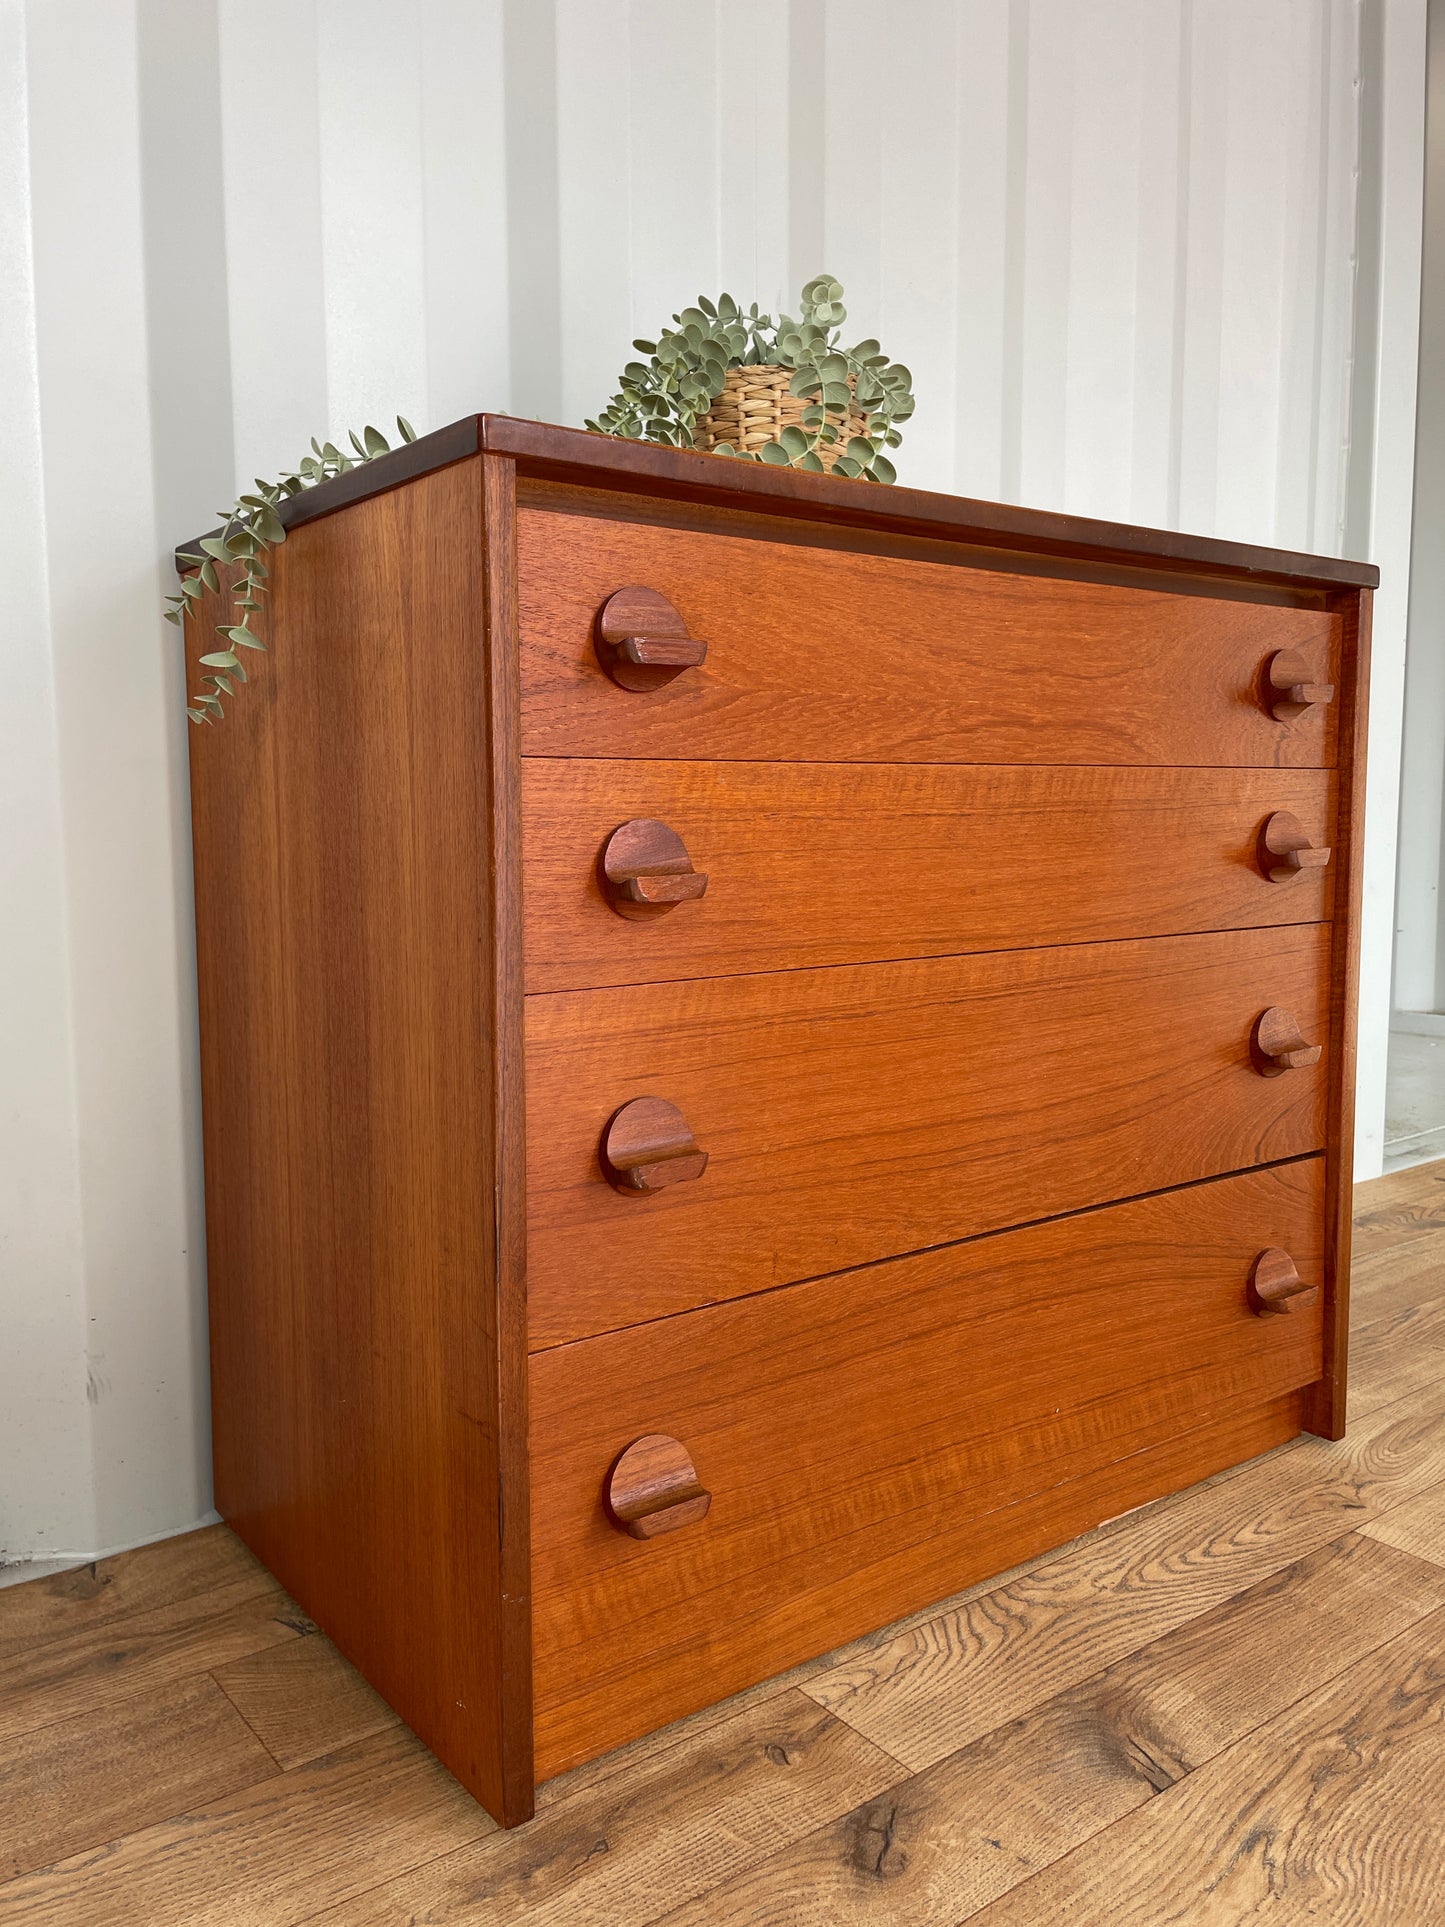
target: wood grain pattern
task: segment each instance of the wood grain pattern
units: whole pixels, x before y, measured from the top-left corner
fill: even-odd
[[[1318,1313],[1261,1322],[1251,1311],[1247,1284],[1260,1237],[1289,1237],[1307,1277],[1322,1265],[1323,1165],[1312,1159],[833,1278],[539,1354],[532,1364],[534,1606],[539,1760],[556,1768],[802,1659],[937,1598],[980,1573],[982,1549],[1003,1538],[1014,1560],[1035,1549],[1016,1522],[988,1519],[1040,1492],[1140,1452],[1226,1408],[1255,1406],[1313,1381],[1320,1367]],[[706,1523],[642,1547],[618,1535],[598,1497],[620,1446],[654,1430],[682,1437],[713,1502]]]
[[[1340,873],[1330,964],[1329,1069],[1329,1194],[1327,1204],[1330,1243],[1325,1278],[1325,1374],[1311,1406],[1310,1428],[1326,1438],[1343,1438],[1346,1424],[1351,1263],[1360,932],[1362,916],[1372,598],[1367,592],[1342,599],[1340,739],[1349,782],[1341,788],[1333,863]]]
[[[1068,1478],[949,1533],[946,1520],[936,1538],[919,1547],[912,1563],[916,1571],[939,1574],[930,1584],[919,1578],[914,1597],[938,1596],[938,1586],[966,1587],[991,1573],[1002,1572],[1128,1511],[1295,1439],[1301,1428],[1306,1395],[1292,1394],[1257,1407],[1232,1408],[1187,1431],[1173,1421],[1151,1442],[1136,1434],[1129,1456],[1110,1460],[1083,1477]],[[613,1680],[553,1705],[541,1698],[544,1682],[539,1665],[536,1747],[539,1779],[591,1758],[600,1746],[618,1744],[652,1729],[668,1708],[703,1707],[722,1691],[739,1645],[729,1642],[709,1652],[706,1678],[686,1656],[671,1654],[631,1680],[635,1691],[646,1697],[623,1706]],[[807,1599],[805,1613],[821,1625],[862,1604],[867,1583],[851,1571],[826,1592],[816,1589]],[[908,1562],[896,1559],[880,1573],[879,1596],[895,1590]],[[819,1632],[794,1629],[791,1650],[816,1650]],[[756,1626],[745,1627],[756,1664]],[[755,1674],[740,1667],[739,1684]]]
[[[341,1656],[330,1641],[318,1634],[213,1668],[212,1678],[281,1768],[290,1769],[350,1745],[398,1723],[398,1716]]]
[[[1419,1344],[1398,1329],[1367,1327],[1352,1337],[1352,1357],[1349,1386],[1351,1422],[1417,1394],[1426,1394],[1445,1378],[1445,1343]]]
[[[1250,1026],[1263,1007],[1285,1000],[1318,1037],[1327,1012],[1327,927],[1260,931],[543,996],[527,998],[531,1344],[537,1348],[977,1233],[1321,1148],[1328,1063],[1268,1080],[1250,1066]],[[711,1159],[705,1178],[650,1198],[620,1196],[603,1178],[596,1156],[601,1130],[619,1105],[644,1094],[675,1102]]]
[[[158,1690],[199,1671],[306,1636],[313,1628],[278,1588],[261,1591],[245,1580],[106,1623],[90,1626],[17,1653],[0,1664],[0,1742],[8,1742],[43,1725],[107,1707],[121,1699]]]
[[[1324,920],[1332,915],[1335,869],[1314,870],[1287,887],[1269,884],[1257,866],[1257,840],[1264,822],[1279,808],[1296,817],[1317,845],[1334,838],[1334,778],[1324,771],[1233,771],[627,761],[528,757],[522,771],[527,989],[532,992]],[[681,838],[694,868],[707,873],[707,895],[642,923],[619,920],[598,874],[598,854],[618,826],[630,819],[660,819]]]
[[[1441,1567],[1445,1567],[1445,1484],[1430,1487],[1362,1529],[1371,1537]],[[1445,1378],[1445,1355],[1438,1360],[1441,1376]]]
[[[668,825],[657,820],[633,818],[609,832],[594,871],[609,907],[623,918],[653,920],[674,910],[680,903],[700,900],[705,895],[708,879],[695,871],[684,842]]]
[[[74,1927],[78,1921],[146,1923],[146,1927],[296,1927],[327,1907],[345,1905],[397,1873],[483,1836],[494,1825],[451,1775],[404,1729],[396,1728],[306,1766],[169,1819],[0,1887],[0,1923],[39,1927]]]
[[[278,1774],[279,1766],[214,1682],[202,1675],[39,1727],[9,1741],[0,1752],[0,1882],[149,1825],[191,1805],[212,1801]]]
[[[1445,1603],[1445,1574],[1432,1575],[1414,1559],[1385,1558],[1366,1540],[1348,1535],[1151,1643],[1110,1668],[974,1742],[664,1917],[670,1927],[862,1927],[952,1927],[1158,1794]]]
[[[633,1927],[656,1918],[776,1845],[805,1834],[844,1804],[880,1790],[901,1775],[897,1763],[798,1693],[784,1692],[763,1706],[740,1713],[546,1812],[523,1832],[491,1836],[322,1917],[316,1927],[392,1927],[401,1920],[453,1927],[483,1919],[497,1927],[513,1922],[535,1927]]]
[[[1385,1258],[1385,1276],[1390,1274],[1390,1255],[1403,1244],[1431,1240],[1445,1224],[1445,1159],[1415,1167],[1353,1187],[1353,1255],[1363,1268],[1373,1260]]]
[[[1040,1920],[1152,1927],[1162,1920],[1197,1927],[1267,1915],[1370,1927],[1380,1921],[1422,1927],[1439,1917],[1440,1834],[1438,1798],[1421,1791],[1445,1785],[1445,1612],[1437,1612],[1410,1627],[1338,1680],[1295,1703],[1234,1747],[973,1918],[982,1927],[1035,1927]]]
[[[217,1508],[459,1777],[500,1814],[529,1812],[525,1406],[518,1293],[520,1118],[508,1118],[518,1012],[506,1016],[521,936],[508,907],[511,712],[509,477],[462,462],[297,530],[275,561],[265,666],[222,727],[192,732]]]
[[[1393,1771],[1389,1722],[1402,1703],[1358,1657],[1427,1604],[1440,1569],[1390,1547],[1386,1534],[1422,1545],[1445,1484],[1445,1375],[1433,1370],[1388,1409],[1353,1418],[1346,1443],[1309,1439],[1108,1523],[1098,1532],[937,1610],[580,1768],[544,1787],[536,1823],[499,1835],[402,1732],[273,1777],[263,1798],[224,1796],[47,1871],[0,1883],[0,1921],[109,1920],[258,1927],[323,1918],[333,1927],[416,1919],[447,1927],[483,1917],[602,1923],[747,1919],[749,1927],[837,1927],[855,1918],[920,1927],[960,1918],[959,1893],[986,1900],[1004,1876],[1024,1921],[1113,1919],[1114,1880],[1073,1907],[1027,1879],[1087,1834],[1126,1868],[1150,1867],[1171,1911],[1218,1901],[1213,1919],[1247,1917],[1259,1896],[1231,1891],[1231,1869],[1270,1859],[1265,1911],[1283,1920],[1426,1921],[1400,1876],[1438,1825],[1437,1772],[1428,1757]],[[96,1722],[146,1720],[151,1699],[197,1679],[185,1666],[245,1674],[204,1636],[210,1596],[257,1571],[224,1528],[104,1562],[86,1597],[55,1598],[53,1578],[0,1593],[0,1609],[42,1645],[52,1602],[68,1634],[107,1626],[167,1607],[179,1662],[165,1684],[132,1690],[130,1647],[116,1643],[106,1707],[42,1706],[34,1734],[61,1800],[72,1783],[99,1814],[149,1802],[170,1770],[202,1780],[223,1764],[227,1727],[176,1727],[177,1753],[142,1776],[124,1745],[114,1751],[119,1787],[76,1757]],[[1378,1379],[1439,1341],[1441,1227],[1430,1218],[1445,1166],[1358,1187],[1369,1254],[1359,1268],[1356,1312],[1378,1346]],[[808,1714],[808,1679],[852,1674],[914,1637],[928,1662],[917,1705],[942,1702],[942,1753],[912,1777],[846,1724],[848,1708]],[[293,1659],[288,1725],[322,1730],[337,1703],[335,1671],[298,1663],[325,1643],[306,1637],[255,1659],[256,1671]],[[1314,1784],[1303,1810],[1265,1809],[1260,1844],[1235,1824],[1275,1769],[1305,1752]],[[1241,1727],[1333,1673],[1330,1702],[1298,1732],[1268,1725],[1257,1753]],[[1200,1782],[1187,1827],[1159,1843],[1117,1831]],[[17,1770],[29,1738],[11,1741],[22,1800],[45,1802],[44,1776]],[[1368,1771],[1313,1750],[1345,1733]],[[1218,1442],[1220,1465],[1253,1449],[1239,1430]],[[1336,1763],[1365,1797],[1340,1808]],[[1094,1488],[1102,1509],[1130,1505],[1138,1494]],[[1310,1884],[1327,1829],[1329,1888]],[[1188,1475],[1176,1448],[1157,1490]],[[1356,1527],[1393,1568],[1362,1561]],[[1189,1858],[1218,1835],[1219,1856]]]
[[[648,1540],[706,1518],[712,1497],[701,1485],[690,1455],[680,1441],[666,1434],[649,1433],[631,1442],[614,1462],[607,1480],[606,1504],[612,1523],[635,1539]]]
[[[1285,643],[1337,683],[1342,617],[1333,614],[831,551],[824,569],[809,549],[724,535],[558,515],[523,507],[517,515],[523,750],[530,755],[834,761],[1329,766],[1335,761],[1339,706],[1313,707],[1288,724],[1274,720],[1261,687],[1266,660]],[[593,640],[597,613],[617,587],[643,583],[675,604],[690,634],[708,638],[707,662],[650,693],[618,689],[599,662]]]
[[[1331,847],[1311,841],[1310,833],[1293,812],[1281,810],[1271,815],[1260,831],[1258,853],[1260,870],[1267,880],[1279,886],[1290,886],[1300,881],[1302,875],[1327,867],[1332,853]]]
[[[845,481],[584,433],[555,425],[491,414],[468,416],[278,506],[288,530],[485,450],[512,461],[528,476],[651,492],[676,503],[704,501],[751,506],[781,517],[797,516],[838,527],[925,530],[958,542],[1068,558],[1093,555],[1149,563],[1158,570],[1243,577],[1252,584],[1379,585],[1375,565],[1332,556],[1314,556],[1168,530],[1156,530],[906,488],[857,487]],[[194,541],[176,551],[181,570]]]
[[[960,1467],[897,1513],[840,1458],[805,1502],[838,1520],[867,1499],[871,1548],[829,1552],[759,1644],[740,1583],[737,1642],[683,1628],[666,1661],[543,1684],[546,1770],[803,1650],[882,1614],[901,1573],[917,1598],[1293,1433],[1343,1424],[1353,943],[1357,924],[1368,568],[762,471],[477,416],[287,512],[294,536],[276,558],[270,652],[226,727],[196,732],[194,797],[219,1504],[347,1654],[505,1824],[531,1813],[533,1768],[528,1358],[713,1303],[762,1320],[777,1288],[938,1246],[961,1275],[963,1241],[1264,1165],[1325,1175],[1324,1310],[1254,1319],[1243,1274],[1225,1327],[1168,1352],[1210,1293],[1125,1344],[1115,1379],[1092,1322],[1063,1355],[1052,1327],[1014,1339],[1056,1382],[1013,1369],[1014,1412],[984,1386],[963,1412],[929,1391]],[[612,1159],[610,1175],[696,1174],[649,1197],[610,1188],[598,1148],[637,1100],[679,1107],[686,1158]],[[293,1761],[348,1729],[342,1671],[332,1725],[286,1737],[292,1663],[233,1668]],[[738,1481],[716,1485],[691,1426],[676,1426],[697,1492],[720,1502],[665,1544],[726,1545]],[[947,1314],[891,1348],[915,1353],[900,1412],[968,1327],[955,1291]],[[568,1450],[644,1390],[642,1372],[622,1370],[572,1400]],[[610,882],[632,922],[603,906],[601,847],[622,822],[651,824],[643,866]],[[606,1645],[619,1603],[582,1584],[539,1616]],[[753,898],[703,888],[693,828],[723,870],[782,848]],[[1298,1226],[1249,1226],[1251,1257],[1276,1242],[1320,1271],[1318,1195]],[[1250,1070],[1249,1032],[1273,1008],[1299,1021],[1283,1050],[1288,1077]],[[617,1428],[604,1466],[571,1485],[598,1523],[606,1466],[667,1416]],[[687,1409],[716,1421],[757,1356],[757,1327],[716,1386]],[[1393,1377],[1366,1344],[1367,1398],[1398,1397]],[[846,1530],[773,1552],[772,1567],[848,1539]],[[994,1340],[1034,1314],[1000,1302]],[[643,1652],[651,1604],[622,1614]],[[650,807],[617,815],[629,784]]]
[[[175,1604],[208,1591],[249,1583],[257,1595],[278,1593],[277,1582],[229,1529],[219,1524],[49,1576],[0,1589],[0,1660],[75,1633],[96,1630],[132,1614]]]
[[[1445,1477],[1445,1409],[1437,1394],[1423,1393],[1368,1416],[1339,1444],[1307,1439],[1294,1449],[1123,1525],[1095,1545],[1085,1544],[984,1597],[805,1681],[804,1690],[905,1763],[919,1770],[1113,1661],[1396,1506]]]

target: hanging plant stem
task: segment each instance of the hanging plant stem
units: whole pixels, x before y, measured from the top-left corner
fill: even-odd
[[[224,714],[224,701],[235,695],[235,685],[248,679],[240,651],[266,649],[253,626],[268,590],[267,554],[286,540],[286,530],[278,512],[280,503],[390,451],[391,442],[370,424],[360,437],[350,432],[354,456],[312,438],[311,453],[272,483],[257,477],[254,492],[240,494],[233,505],[218,512],[223,526],[216,535],[202,538],[194,551],[182,551],[182,560],[197,564],[197,572],[183,578],[179,595],[167,597],[166,620],[183,627],[186,614],[197,614],[204,592],[220,593],[219,565],[239,565],[240,572],[231,596],[230,621],[214,625],[224,646],[201,655],[198,664],[206,673],[187,701],[187,712],[194,724],[219,720]],[[416,440],[415,429],[399,415],[396,427],[403,443]]]

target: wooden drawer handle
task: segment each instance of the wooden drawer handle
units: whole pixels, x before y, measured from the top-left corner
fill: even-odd
[[[1283,1007],[1270,1007],[1256,1020],[1251,1037],[1251,1053],[1254,1066],[1262,1076],[1277,1076],[1287,1071],[1308,1067],[1318,1063],[1322,1055],[1322,1046],[1307,1044],[1293,1015]]]
[[[1252,1307],[1257,1314],[1286,1313],[1293,1311],[1296,1299],[1315,1296],[1317,1288],[1302,1280],[1290,1255],[1281,1248],[1267,1248],[1258,1254],[1251,1271],[1249,1283],[1249,1296]]]
[[[1266,667],[1267,700],[1275,720],[1291,722],[1314,706],[1329,704],[1335,696],[1334,686],[1309,681],[1309,666],[1295,649],[1275,652]]]
[[[708,1153],[699,1149],[684,1116],[670,1101],[647,1095],[628,1102],[613,1115],[604,1132],[600,1153],[603,1171],[614,1187],[628,1193],[655,1193],[680,1182],[700,1178],[708,1165]]]
[[[673,1436],[652,1433],[635,1440],[616,1460],[608,1480],[607,1502],[615,1524],[637,1539],[651,1539],[704,1518],[710,1509],[711,1495],[701,1484],[687,1449]]]
[[[663,687],[686,669],[702,666],[706,659],[708,643],[690,637],[681,615],[664,596],[643,586],[630,586],[614,592],[602,606],[597,621],[597,652],[602,665],[617,685],[632,691],[648,691]]]
[[[647,918],[666,913],[680,902],[698,900],[707,892],[708,875],[694,871],[688,851],[680,836],[660,820],[634,819],[614,830],[603,849],[601,863],[604,889],[614,909],[627,918]]]
[[[1326,867],[1333,852],[1326,846],[1313,846],[1298,818],[1289,811],[1279,811],[1270,816],[1260,831],[1258,853],[1261,870],[1271,882],[1286,883],[1296,880],[1303,871]]]

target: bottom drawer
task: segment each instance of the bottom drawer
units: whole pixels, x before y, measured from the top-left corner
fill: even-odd
[[[1302,1406],[1292,1395],[1322,1372],[1321,1292],[1294,1298],[1289,1315],[1255,1313],[1248,1290],[1255,1258],[1270,1246],[1289,1252],[1303,1280],[1322,1280],[1325,1162],[1315,1157],[1007,1232],[558,1347],[530,1359],[536,1768],[539,1780],[923,1606],[1124,1510],[1294,1435]],[[705,1517],[653,1539],[631,1538],[611,1520],[605,1498],[611,1466],[634,1439],[658,1432],[681,1441],[712,1501]]]

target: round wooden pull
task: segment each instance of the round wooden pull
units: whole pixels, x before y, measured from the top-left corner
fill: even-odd
[[[684,1116],[670,1101],[647,1095],[624,1104],[611,1118],[603,1135],[600,1154],[603,1171],[614,1187],[628,1193],[656,1193],[676,1183],[699,1178],[707,1167],[708,1153],[699,1149]]]
[[[1258,1314],[1287,1313],[1293,1310],[1296,1301],[1313,1300],[1318,1289],[1302,1280],[1289,1253],[1279,1248],[1267,1248],[1259,1253],[1252,1268],[1249,1283],[1249,1295],[1252,1308]]]
[[[681,902],[698,900],[707,892],[708,875],[695,872],[684,842],[668,825],[653,819],[633,819],[613,832],[603,849],[601,861],[603,887],[613,908],[624,917],[646,920],[668,912]]]
[[[687,1449],[675,1438],[664,1434],[648,1434],[636,1440],[617,1458],[608,1480],[607,1501],[614,1523],[637,1539],[650,1539],[704,1518],[710,1509],[711,1495],[701,1484]]]
[[[1334,686],[1310,681],[1309,666],[1301,654],[1293,649],[1276,652],[1267,662],[1265,672],[1265,698],[1271,714],[1280,722],[1291,722],[1314,706],[1331,703],[1335,694]]]
[[[1294,882],[1304,871],[1322,868],[1328,864],[1331,854],[1330,847],[1314,847],[1298,818],[1287,810],[1273,813],[1261,828],[1258,843],[1258,859],[1263,874],[1274,883]]]
[[[1290,1070],[1308,1067],[1318,1063],[1322,1055],[1322,1046],[1307,1044],[1293,1015],[1282,1007],[1270,1007],[1256,1019],[1251,1038],[1251,1056],[1255,1068],[1262,1076],[1278,1076]]]
[[[689,636],[684,620],[672,604],[658,592],[641,586],[630,586],[617,591],[603,604],[597,619],[597,654],[605,670],[618,685],[635,693],[661,688],[686,669],[701,666],[707,655],[707,643]]]

